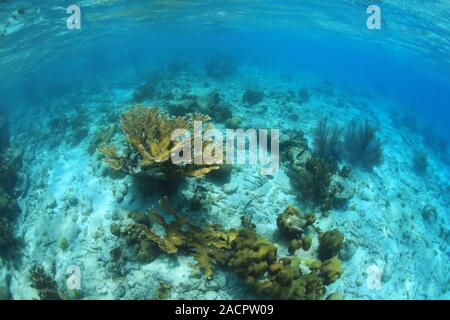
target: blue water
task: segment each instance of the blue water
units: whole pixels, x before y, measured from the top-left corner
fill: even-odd
[[[353,201],[346,209],[333,209],[329,218],[323,217],[324,228],[354,223],[374,224],[374,229],[368,229],[366,238],[343,234],[366,251],[344,262],[344,269],[363,273],[368,264],[379,262],[391,271],[384,290],[360,292],[344,284],[366,281],[344,273],[333,288],[352,299],[449,299],[448,269],[449,204],[450,86],[450,7],[447,1],[337,1],[321,3],[314,1],[198,1],[80,1],[82,30],[67,30],[66,1],[15,1],[0,2],[0,111],[10,123],[10,144],[25,153],[17,189],[26,175],[31,181],[27,190],[18,195],[21,211],[13,222],[15,235],[29,239],[39,246],[39,230],[33,236],[25,230],[36,221],[42,221],[38,214],[24,215],[25,207],[44,208],[47,190],[59,190],[52,195],[57,203],[51,212],[57,221],[73,211],[62,194],[73,192],[81,203],[78,193],[88,192],[94,203],[93,216],[78,223],[80,230],[88,230],[104,216],[103,208],[144,209],[153,201],[136,195],[136,202],[115,204],[96,189],[95,185],[117,188],[115,179],[95,176],[101,161],[88,170],[83,166],[98,159],[94,155],[87,160],[86,147],[99,129],[109,125],[134,102],[130,98],[139,86],[155,74],[167,72],[168,62],[186,62],[189,68],[170,79],[167,90],[177,95],[185,92],[201,96],[217,88],[245,126],[257,125],[304,131],[312,147],[314,138],[313,128],[323,116],[345,128],[350,120],[369,120],[379,128],[379,136],[384,146],[384,162],[371,171],[354,168],[353,182],[358,186]],[[62,252],[57,248],[60,235],[55,232],[55,249],[40,249],[34,262],[40,264],[54,250],[58,251],[56,281],[61,285],[63,269],[73,258],[74,249],[89,242],[93,232],[67,236],[74,246]],[[63,123],[60,137],[49,129],[49,119],[66,116],[75,117],[81,108],[86,115],[80,124],[87,131],[74,146],[65,140],[73,133]],[[307,106],[287,103],[297,113],[299,120],[287,120],[286,107],[276,93],[297,90],[303,86],[310,88],[312,98]],[[219,80],[205,76],[205,63],[223,55],[238,71]],[[268,195],[259,196],[268,208],[267,222],[256,213],[257,230],[272,240],[278,203],[270,207]],[[382,14],[381,30],[368,30],[366,8],[371,4],[379,4]],[[27,269],[21,265],[16,272],[23,275],[22,280],[9,286],[9,298],[30,299],[34,295],[18,293],[26,284]],[[242,101],[242,94],[248,87],[264,91],[264,102],[248,107]],[[427,154],[428,168],[425,175],[416,174],[410,164],[417,150]],[[85,299],[118,298],[155,298],[130,290],[121,297],[99,292],[83,295]],[[33,179],[59,166],[58,161],[62,161],[64,169],[60,180],[50,177],[39,185]],[[428,238],[422,242],[404,242],[409,228],[398,226],[408,222],[407,214],[413,214],[414,231],[408,238]],[[426,249],[433,244],[444,258],[434,261],[440,269],[428,270],[427,259],[434,259]],[[235,296],[219,293],[230,288],[217,289],[214,298],[230,299],[246,297],[245,285]],[[224,216],[222,225],[235,227],[243,211]],[[208,298],[205,293],[193,295],[174,290],[170,298]],[[143,103],[150,106],[170,104],[169,98],[153,97]],[[323,82],[334,88],[331,97],[314,92]],[[306,202],[291,197],[298,191],[294,185],[293,192],[280,195],[301,208]],[[426,204],[431,204],[437,213],[434,220],[423,219]],[[240,185],[247,177],[233,171],[232,182]],[[72,188],[61,183],[72,176],[81,176]],[[116,240],[106,237],[102,250],[109,252]],[[174,286],[177,280],[162,271],[158,275]],[[403,249],[408,257],[414,252],[419,257],[406,260],[396,257]],[[226,206],[238,205],[245,196],[230,199]],[[432,272],[435,283],[419,277],[425,272]],[[146,267],[136,265],[127,268],[141,268],[153,276],[151,264]],[[402,279],[403,267],[412,266],[407,272],[412,278]],[[138,190],[127,177],[123,180],[130,190]],[[281,167],[288,182],[289,164]],[[173,194],[173,202],[179,202],[184,195]],[[205,221],[216,222],[210,211]],[[56,149],[49,146],[52,139],[58,140]],[[387,250],[383,258],[372,252]],[[368,238],[379,240],[373,249]],[[339,109],[338,102],[343,102],[349,109]],[[85,285],[95,291],[96,283]],[[339,159],[339,166],[347,164],[346,160]],[[188,192],[201,192],[191,186]],[[394,248],[386,238],[393,237]],[[85,271],[102,274],[107,271]],[[10,271],[5,262],[1,267]]]

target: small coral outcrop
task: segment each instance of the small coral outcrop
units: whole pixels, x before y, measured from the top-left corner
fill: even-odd
[[[228,261],[228,266],[234,270],[238,274],[244,278],[246,283],[251,285],[255,285],[257,278],[264,274],[268,270],[270,265],[276,261],[277,255],[277,247],[275,246],[267,240],[257,235],[256,232],[250,229],[241,229],[235,240],[232,243],[230,257]]]
[[[202,113],[204,108],[199,102],[199,98],[195,95],[191,94],[183,93],[178,96],[173,96],[166,104],[167,109],[172,116],[184,116],[190,113],[198,112]]]
[[[322,299],[326,291],[325,286],[332,283],[338,279],[342,273],[342,269],[339,260],[335,259],[321,263],[315,268],[309,267],[310,271],[303,271],[288,257],[277,257],[277,247],[267,240],[257,234],[254,230],[246,229],[241,229],[237,237],[232,243],[231,249],[229,255],[228,266],[242,277],[247,284],[255,289],[257,293],[273,299],[298,300],[303,300]]]
[[[58,288],[56,281],[51,277],[47,274],[42,266],[36,266],[31,269],[30,274],[31,287],[37,290],[39,298],[42,300],[62,300],[62,297]]]
[[[308,142],[303,131],[299,130],[287,129],[281,131],[280,140],[279,144],[281,160],[284,161],[290,162],[291,165],[298,167],[304,164],[305,158],[310,156],[308,149]]]
[[[343,271],[341,264],[341,261],[335,256],[331,258],[322,262],[319,272],[324,281],[324,284],[327,285],[333,283],[338,279],[339,279]]]
[[[321,158],[317,157],[312,157],[306,161],[304,170],[297,181],[300,191],[301,197],[311,201],[317,205],[326,206],[327,208],[332,207],[328,204],[333,200],[330,197],[329,187],[331,183],[331,179],[333,174],[333,169],[328,162]]]
[[[293,262],[296,258],[300,265],[300,260],[295,254],[296,250],[302,247],[305,251],[309,250],[312,244],[312,238],[316,233],[319,243],[317,253],[320,260],[314,260],[305,261],[305,265],[311,272],[311,279],[315,279],[314,281],[318,286],[317,288],[322,295],[325,291],[323,286],[328,285],[336,281],[340,277],[343,272],[341,262],[336,256],[341,248],[343,243],[343,235],[336,229],[322,233],[320,229],[312,227],[308,235],[304,236],[305,228],[311,226],[314,221],[314,215],[307,215],[302,220],[298,210],[292,206],[290,204],[283,213],[279,215],[277,222],[278,227],[281,233],[289,239],[292,239],[289,248],[289,252],[293,255]],[[317,282],[317,275],[321,282]],[[296,278],[305,278],[297,275]],[[293,230],[293,232],[288,231]]]
[[[167,300],[169,299],[172,287],[171,286],[169,283],[162,283],[164,282],[160,283],[156,291],[155,295],[155,299],[158,300]]]
[[[219,90],[215,90],[209,94],[207,100],[206,106],[202,112],[211,116],[216,122],[220,122],[222,123],[229,119],[233,117],[231,110],[231,105],[224,101],[220,94]]]
[[[136,88],[133,94],[132,101],[135,103],[142,103],[149,100],[162,97],[165,90],[168,85],[167,80],[168,82],[167,76],[162,72],[154,71],[147,79]]]
[[[329,259],[337,255],[339,251],[342,247],[344,239],[344,237],[340,231],[335,229],[323,233],[319,235],[319,246],[318,250],[319,256],[322,260]]]
[[[232,105],[224,99],[219,90],[214,90],[206,96],[202,96],[200,97],[192,94],[184,93],[179,96],[175,97],[167,103],[167,108],[172,116],[184,116],[190,113],[200,113],[209,115],[217,123],[224,123],[229,119],[233,118],[232,109]]]
[[[288,264],[283,266],[281,269],[268,279],[258,282],[256,288],[259,293],[267,295],[272,298],[286,300],[317,300],[322,298],[325,292],[324,283],[320,276],[313,272],[304,274],[299,270],[293,267]]]
[[[242,99],[243,103],[247,104],[248,106],[252,106],[262,101],[264,97],[264,95],[261,91],[254,89],[247,89],[244,93]]]
[[[158,108],[146,108],[136,107],[123,114],[121,118],[122,129],[126,137],[127,143],[126,149],[121,153],[118,151],[117,147],[104,145],[100,147],[100,151],[105,155],[104,159],[109,165],[114,170],[123,172],[127,174],[141,176],[154,176],[167,178],[171,178],[183,176],[202,176],[219,168],[215,165],[199,164],[174,164],[171,159],[172,153],[179,153],[182,149],[183,141],[172,141],[172,135],[175,130],[185,130],[191,132],[194,128],[194,121],[200,121],[208,128],[210,128],[209,122],[210,118],[202,114],[190,114],[185,117],[172,117]],[[203,141],[202,150],[210,143],[210,141]]]
[[[279,231],[281,235],[290,241],[288,249],[289,253],[293,254],[297,250],[301,248],[305,251],[309,250],[311,246],[312,240],[310,236],[306,235],[308,228],[314,224],[316,218],[314,214],[301,215],[299,210],[290,205],[277,217],[277,226]]]
[[[350,169],[344,165],[339,170],[337,162],[331,163],[327,160],[318,156],[318,152],[323,155],[327,152],[319,152],[320,148],[316,145],[315,150],[311,153],[308,146],[308,143],[302,131],[296,130],[292,130],[285,133],[281,136],[280,147],[280,153],[281,157],[288,169],[287,173],[292,183],[299,191],[299,198],[306,203],[319,208],[323,211],[327,211],[345,205],[349,199],[353,197],[354,189],[348,180],[350,173]],[[326,138],[327,142],[325,145],[328,145],[328,138]]]
[[[226,164],[220,164],[218,169],[213,171],[209,174],[208,175],[208,179],[213,180],[211,181],[221,182],[225,183],[230,181],[232,172],[233,170],[233,166],[232,164],[228,164],[224,163]]]
[[[282,235],[283,235],[290,239],[297,239],[302,237],[307,227],[311,226],[315,221],[315,214],[309,214],[301,217],[300,211],[291,205],[290,205],[277,217],[277,224],[278,228]]]

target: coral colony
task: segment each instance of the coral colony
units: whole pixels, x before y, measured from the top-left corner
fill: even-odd
[[[382,27],[380,7],[371,6],[369,12],[362,10],[361,31],[355,22],[333,24],[332,14],[324,14],[325,23],[319,19],[323,5],[314,16],[301,20],[313,24],[314,40],[287,29],[299,25],[283,15],[286,24],[271,13],[278,32],[240,32],[240,28],[228,29],[226,16],[211,24],[205,12],[197,16],[194,7],[201,11],[209,5],[191,7],[191,1],[177,2],[177,16],[170,1],[151,1],[140,10],[110,1],[94,1],[96,5],[85,11],[91,0],[67,10],[70,17],[65,34],[49,12],[60,14],[60,7],[24,8],[15,1],[1,1],[4,12],[13,12],[6,23],[0,21],[0,77],[6,78],[0,81],[0,300],[7,299],[148,299],[207,300],[226,299],[450,299],[449,228],[450,161],[448,132],[437,127],[441,117],[422,119],[406,101],[417,103],[416,92],[433,92],[433,107],[450,96],[426,85],[442,82],[441,75],[421,70],[432,65],[447,66],[449,54],[427,54],[441,34],[426,29],[417,37],[405,33],[414,17],[390,23],[403,31],[397,34],[394,27],[383,29],[384,38],[376,37],[377,48],[383,47],[383,38],[389,39],[386,50],[392,47],[393,40],[402,41],[388,56],[388,70],[379,62],[373,75],[391,83],[381,85],[366,74],[372,60],[383,62],[383,54],[361,49],[360,32],[365,31],[366,41]],[[161,15],[172,31],[183,25],[182,39],[178,34],[148,36],[148,23]],[[96,28],[104,19],[89,19],[89,28],[80,22],[98,8],[108,8],[108,28]],[[179,304],[176,314],[211,315],[212,309]],[[83,40],[72,43],[76,57],[68,60],[60,43],[69,34]],[[299,0],[283,3],[297,22],[305,11]],[[328,38],[335,30],[340,39],[348,36],[348,48],[343,49]],[[400,12],[411,2],[391,0],[388,5]],[[26,25],[43,26],[42,33],[23,32]],[[406,56],[416,39],[421,50],[414,50],[413,60]],[[402,75],[404,61],[418,61],[421,69],[409,64]],[[320,60],[333,51],[332,64]],[[360,66],[347,71],[342,66],[351,63]],[[76,74],[76,82],[67,81],[67,73]],[[242,16],[251,11],[243,1]],[[352,14],[348,0],[342,10]],[[348,79],[367,79],[367,83],[352,82]],[[430,57],[443,60],[427,62]],[[16,51],[19,43],[27,46]],[[445,35],[449,31],[436,26]],[[326,25],[325,32],[315,31]],[[404,83],[410,84],[406,93]]]
[[[122,125],[132,148],[136,149],[142,158],[140,162],[133,164],[138,167],[131,169],[134,173],[141,172],[144,168],[154,166],[163,166],[167,171],[169,167],[174,171],[169,173],[182,172],[186,175],[200,176],[217,169],[219,164],[231,164],[271,165],[267,168],[261,168],[260,172],[264,175],[274,175],[279,167],[279,130],[271,130],[270,153],[268,153],[268,131],[264,129],[259,130],[251,129],[226,129],[225,149],[223,135],[221,131],[212,127],[209,123],[210,117],[200,114],[190,114],[186,117],[172,117],[156,108],[143,108],[139,107],[131,110],[122,116]],[[118,156],[116,148],[103,146],[102,151],[107,157],[106,161],[116,170],[129,170],[130,158]],[[248,154],[246,146],[248,140]],[[181,168],[176,168],[177,164]]]
[[[171,141],[177,141],[181,140],[181,145],[173,150],[171,154],[172,163],[184,165],[193,163],[197,165],[207,164],[209,165],[225,163],[231,165],[236,164],[240,165],[244,164],[257,165],[255,164],[269,165],[269,168],[262,168],[259,172],[263,175],[273,175],[278,171],[279,165],[279,130],[275,129],[270,130],[270,151],[268,154],[268,130],[264,129],[226,129],[225,150],[224,149],[224,141],[222,131],[214,128],[209,128],[203,133],[203,126],[202,122],[194,121],[194,132],[192,141],[190,132],[185,129],[176,129],[172,134]],[[203,149],[204,141],[208,141],[208,145]],[[193,149],[193,157],[191,157],[191,149]],[[246,141],[248,141],[248,154],[247,149]]]

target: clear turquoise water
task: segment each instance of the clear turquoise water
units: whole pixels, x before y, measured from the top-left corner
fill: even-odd
[[[380,198],[411,210],[411,214],[421,216],[417,208],[428,202],[436,206],[441,218],[430,231],[420,224],[420,237],[430,239],[448,258],[450,187],[448,178],[450,131],[448,124],[450,117],[450,6],[447,0],[425,1],[407,0],[365,1],[361,0],[321,1],[186,1],[176,0],[156,1],[84,0],[77,3],[81,9],[81,30],[67,30],[66,1],[0,1],[0,110],[12,118],[12,141],[31,153],[48,152],[55,158],[44,165],[40,156],[24,158],[28,161],[23,170],[32,176],[49,169],[53,175],[80,175],[84,164],[91,161],[80,155],[79,167],[68,168],[58,162],[77,155],[81,148],[47,149],[45,140],[26,146],[27,139],[46,127],[48,118],[60,112],[70,114],[81,105],[92,114],[86,124],[89,132],[86,142],[97,128],[105,125],[99,120],[110,105],[104,102],[103,110],[90,109],[98,93],[111,102],[111,114],[115,106],[129,103],[128,96],[117,91],[132,91],[156,69],[164,69],[170,61],[185,61],[192,67],[195,81],[202,81],[203,63],[219,55],[226,55],[239,70],[238,77],[212,83],[234,102],[237,113],[257,123],[271,124],[270,114],[260,110],[251,111],[236,103],[241,97],[233,96],[235,87],[265,87],[287,90],[305,85],[313,87],[319,79],[325,79],[341,90],[349,100],[373,102],[364,114],[383,126],[387,109],[391,117],[383,134],[383,140],[388,146],[384,151],[389,153],[383,169],[375,177],[361,173],[358,178],[367,182],[373,195],[362,199],[379,210],[379,215],[388,215]],[[417,263],[410,271],[417,284],[411,288],[399,280],[389,290],[358,295],[350,289],[348,295],[352,298],[398,299],[448,299],[450,285],[444,272],[449,269],[449,258],[425,265],[432,256],[430,251],[411,245],[407,254],[403,255],[386,244],[381,247],[386,257],[394,254],[396,262],[390,265],[395,278],[408,263]],[[395,125],[395,119],[411,115],[422,128],[431,127],[442,143],[426,150],[429,155],[432,173],[427,178],[408,174],[411,150],[425,148],[420,130]],[[367,6],[378,3],[382,11],[382,30],[367,30]],[[31,222],[22,214],[15,231],[23,237],[34,237],[39,248],[39,236],[26,235]],[[378,227],[381,231],[372,237],[388,234],[397,228],[398,220],[393,219]],[[25,280],[11,285],[11,295],[17,298],[29,298],[33,296],[20,292]],[[427,286],[419,276],[425,272],[434,275],[437,282]],[[315,123],[320,112],[307,111],[299,112],[300,119],[312,117]],[[47,187],[55,196],[63,193],[53,176],[54,186],[47,182]],[[354,278],[344,279],[338,290],[353,286]],[[62,269],[73,256],[69,253],[60,257]],[[323,113],[340,116],[347,111],[337,108]],[[99,293],[85,298],[118,298],[105,293]],[[233,296],[217,296],[221,298],[246,298],[245,291]],[[402,260],[396,256],[415,255],[421,259]],[[126,293],[125,298],[146,298],[135,293]],[[270,222],[265,226],[261,217],[259,228],[271,230]],[[205,295],[180,296],[176,298],[205,298]],[[312,123],[307,123],[305,130],[310,135]],[[277,101],[270,108],[284,108]],[[402,235],[394,234],[395,241],[401,242]],[[334,222],[346,223],[341,215]],[[329,100],[319,100],[332,109]],[[202,85],[184,80],[195,88]],[[30,201],[25,195],[20,195],[23,202]],[[356,267],[347,261],[349,271]],[[383,188],[389,189],[389,195],[383,194]],[[433,268],[433,263],[439,264],[439,270]],[[62,103],[60,110],[53,105]],[[84,189],[81,181],[76,187]],[[18,273],[26,273],[22,266]],[[402,199],[401,192],[409,194]],[[235,222],[232,217],[226,224]],[[45,253],[37,259],[44,259]]]
[[[445,1],[389,1],[382,3],[382,30],[366,29],[366,9],[371,1],[341,1],[318,5],[316,1],[289,1],[276,4],[271,1],[260,1],[256,4],[250,1],[201,1],[190,3],[183,1],[112,1],[82,1],[82,31],[67,30],[64,2],[52,1],[26,2],[4,1],[0,9],[3,32],[0,59],[2,69],[3,85],[7,87],[4,99],[19,100],[23,95],[11,97],[9,85],[18,84],[19,91],[31,79],[39,78],[39,83],[70,82],[70,78],[104,73],[112,82],[117,71],[126,68],[145,68],[163,56],[206,57],[217,52],[227,53],[242,61],[256,61],[295,70],[307,69],[331,77],[340,78],[352,84],[363,84],[384,94],[391,94],[403,100],[405,104],[427,117],[435,115],[432,120],[446,128],[446,122],[440,120],[448,118],[450,60],[449,21],[450,10]],[[15,19],[11,18],[17,8],[24,8],[26,12]]]

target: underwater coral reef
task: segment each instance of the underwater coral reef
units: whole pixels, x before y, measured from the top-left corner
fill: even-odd
[[[1,258],[0,297],[17,299],[356,299],[448,297],[448,243],[450,236],[447,220],[449,170],[419,131],[411,138],[410,129],[397,123],[390,109],[379,108],[374,117],[370,98],[352,92],[332,81],[313,77],[307,83],[302,76],[292,76],[288,82],[278,70],[266,70],[263,78],[259,68],[220,58],[212,61],[166,61],[155,70],[142,71],[138,81],[135,74],[120,74],[126,81],[99,86],[94,78],[69,95],[42,103],[42,108],[26,109],[0,117],[0,254]],[[259,175],[259,165],[174,163],[171,156],[185,150],[194,159],[194,145],[187,148],[171,136],[175,128],[192,135],[196,119],[206,128],[232,129],[279,128],[279,170],[271,175]],[[367,284],[374,271],[380,271],[380,288],[375,290]],[[69,288],[66,281],[78,272],[81,276],[79,287]],[[199,149],[203,152],[212,141],[204,139]],[[273,133],[269,130],[267,140],[270,153]],[[61,105],[78,106],[69,110]]]

